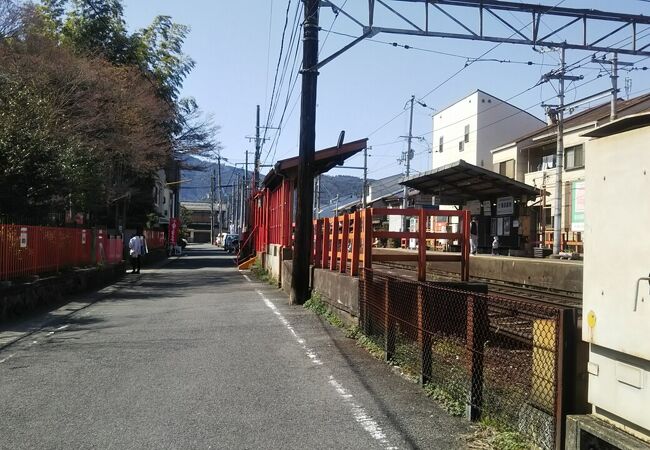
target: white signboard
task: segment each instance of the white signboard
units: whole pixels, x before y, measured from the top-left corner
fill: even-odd
[[[514,198],[511,196],[507,197],[502,197],[497,199],[497,216],[506,215],[512,215],[514,212]]]
[[[20,238],[20,248],[25,248],[27,247],[28,237],[28,229],[25,227],[21,227]]]
[[[483,202],[483,215],[486,216],[490,217],[492,213],[491,209],[492,207],[491,201],[488,200]]]
[[[81,237],[81,241],[82,245],[85,245],[86,243],[86,230],[82,230]]]
[[[471,215],[480,215],[481,205],[480,201],[476,200],[471,200],[473,201],[467,201],[464,209],[470,211]]]

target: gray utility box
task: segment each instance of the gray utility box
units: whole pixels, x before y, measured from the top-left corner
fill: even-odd
[[[650,273],[650,147],[650,114],[625,117],[584,134],[592,139],[586,143],[585,198],[585,246],[582,338],[590,347],[588,367],[588,400],[592,407],[593,416],[573,416],[567,427],[579,430],[577,441],[575,433],[572,441],[567,437],[567,448],[650,448],[650,286],[648,278]],[[620,439],[607,445],[585,446],[580,437],[606,443],[609,435],[613,438],[621,433],[629,435],[633,444],[620,447],[624,441]]]

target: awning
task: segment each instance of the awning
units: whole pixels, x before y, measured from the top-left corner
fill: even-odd
[[[434,195],[440,204],[455,205],[464,203],[473,200],[494,200],[500,197],[512,196],[516,198],[529,197],[537,197],[541,191],[534,187],[480,167],[468,163],[461,159],[460,161],[437,168],[418,176],[414,176],[404,180],[401,184],[420,191],[421,193]]]
[[[346,143],[341,145],[320,150],[315,152],[314,159],[314,177],[326,172],[338,165],[342,165],[346,160],[366,148],[368,138]],[[263,181],[263,185],[272,189],[284,178],[297,179],[299,163],[299,156],[278,161],[270,172],[265,177]]]

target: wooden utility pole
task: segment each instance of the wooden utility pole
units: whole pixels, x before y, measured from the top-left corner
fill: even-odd
[[[315,137],[316,116],[318,47],[319,13],[319,6],[320,0],[304,0],[303,55],[301,107],[299,149],[299,160],[297,188],[296,223],[292,272],[292,280],[290,302],[297,304],[302,304],[310,297],[309,286],[310,258],[312,247],[312,219]]]

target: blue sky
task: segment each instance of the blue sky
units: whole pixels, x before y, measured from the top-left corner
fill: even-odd
[[[399,114],[412,94],[432,108],[440,109],[479,89],[506,100],[536,84],[542,74],[556,67],[559,58],[557,52],[538,53],[527,46],[502,44],[488,54],[484,58],[522,62],[533,61],[534,65],[492,62],[476,62],[436,89],[444,81],[461,69],[467,61],[463,57],[441,55],[435,51],[476,58],[493,47],[493,43],[379,34],[375,39],[382,42],[363,42],[321,69],[319,79],[316,140],[317,149],[335,145],[340,130],[346,130],[346,140],[370,137],[369,177],[378,178],[402,172],[404,168],[396,162],[406,145],[400,137],[408,133],[408,114]],[[245,137],[254,135],[256,105],[261,104],[263,125],[266,121],[288,0],[125,0],[126,20],[132,29],[147,25],[156,15],[164,14],[192,28],[184,49],[198,64],[185,83],[183,95],[195,97],[204,111],[213,115],[216,123],[221,126],[219,139],[224,147],[222,154],[233,163],[243,162],[245,150],[253,151],[255,145]],[[289,100],[285,119],[277,143],[267,142],[261,158],[268,163],[298,154],[299,79],[295,91]],[[335,20],[330,8],[321,10],[321,57],[325,57],[347,43],[349,39],[334,33],[359,34],[359,27],[341,15]],[[612,1],[596,0],[565,0],[561,6],[650,15],[650,2],[639,0]],[[571,74],[585,76],[584,81],[569,86],[567,102],[609,88],[610,82],[608,75],[597,78],[600,67],[591,63]],[[542,100],[552,100],[554,87],[547,84],[511,99],[511,103],[543,119]],[[631,78],[633,95],[650,92],[650,71],[621,72],[619,83],[623,87],[626,77]],[[417,107],[414,116],[414,133],[430,140],[432,128],[431,109]],[[415,157],[411,164],[414,171],[430,170],[431,158],[426,141],[415,141]],[[363,15],[367,4],[366,0],[337,0],[348,11]],[[280,93],[279,109],[271,126],[277,127],[287,94],[284,88]],[[567,62],[571,63],[587,56],[585,51],[567,51]],[[292,0],[286,41],[289,35],[297,0]],[[360,171],[336,169],[330,173],[361,176]],[[359,155],[347,163],[351,166],[363,165]],[[513,26],[520,28],[524,26],[515,15],[511,17]],[[410,49],[386,44],[393,42],[414,47]],[[643,58],[622,56],[621,60],[638,61]],[[645,59],[637,67],[650,66],[650,59]],[[544,4],[554,6],[559,0],[545,0]],[[268,130],[268,137],[273,139],[278,131]],[[392,1],[393,5],[403,8],[411,6]],[[650,44],[650,31],[644,37]],[[619,40],[626,36],[622,34],[612,38]],[[447,24],[441,24],[441,29],[450,29]],[[285,87],[290,75],[286,74]]]

